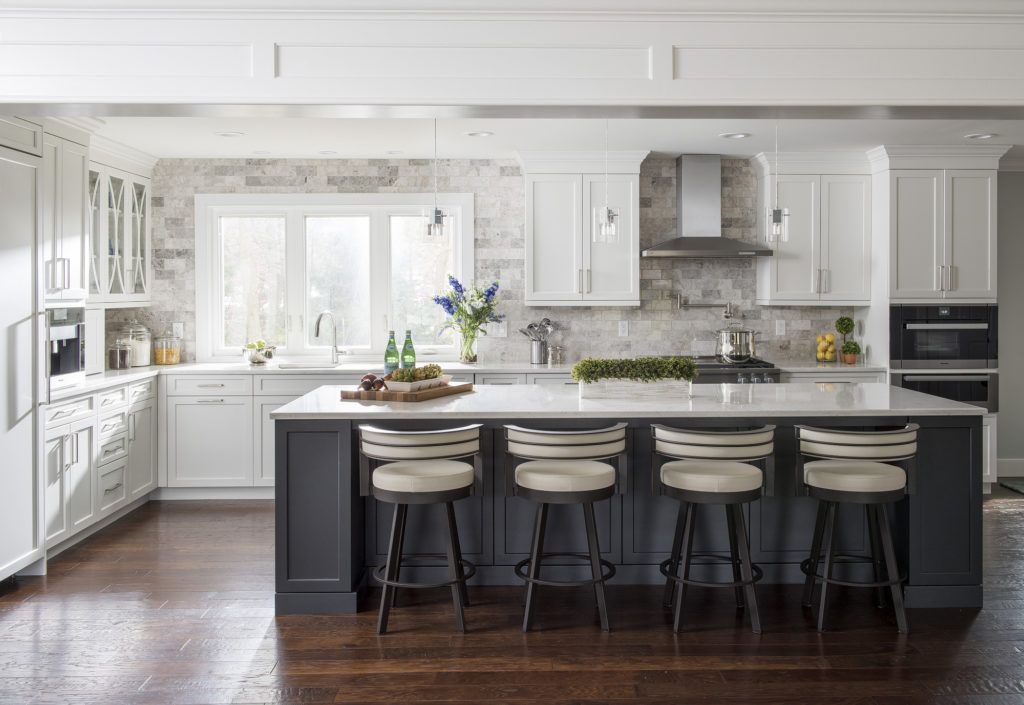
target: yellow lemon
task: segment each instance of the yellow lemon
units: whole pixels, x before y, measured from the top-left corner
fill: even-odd
[[[826,333],[825,337],[827,341],[832,342],[835,340],[835,335],[832,333]]]

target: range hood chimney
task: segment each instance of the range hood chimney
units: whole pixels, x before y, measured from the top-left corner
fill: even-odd
[[[642,251],[642,257],[661,258],[746,258],[758,256],[772,256],[772,250],[759,244],[755,245],[723,237],[721,230],[721,155],[682,155],[676,161],[676,175],[678,236]]]

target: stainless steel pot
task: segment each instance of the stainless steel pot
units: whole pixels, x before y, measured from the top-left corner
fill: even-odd
[[[715,332],[717,343],[716,353],[721,359],[731,363],[741,363],[747,361],[756,356],[755,347],[755,332],[749,329],[744,328],[738,324],[734,324]]]

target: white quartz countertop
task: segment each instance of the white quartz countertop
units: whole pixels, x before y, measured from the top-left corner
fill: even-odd
[[[321,387],[271,413],[271,418],[284,420],[313,419],[466,419],[471,420],[529,418],[543,419],[582,418],[790,417],[897,416],[951,416],[984,415],[983,408],[879,383],[828,384],[800,383],[765,385],[694,385],[692,398],[684,399],[668,394],[663,399],[650,394],[642,398],[614,399],[580,399],[578,388],[558,385],[478,386],[471,392],[417,403],[372,402],[340,400],[340,390],[353,387],[329,386]]]
[[[157,376],[162,368],[154,366],[133,368],[125,370],[110,370],[86,377],[84,381],[75,385],[53,390],[50,399],[54,402],[87,394],[109,387],[130,383]]]

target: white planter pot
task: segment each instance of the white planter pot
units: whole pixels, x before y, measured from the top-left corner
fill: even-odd
[[[580,398],[648,398],[657,397],[664,398],[687,399],[692,396],[692,382],[679,380],[664,380],[653,382],[641,382],[625,379],[610,379],[589,383],[579,382],[579,388]]]

